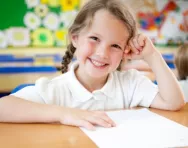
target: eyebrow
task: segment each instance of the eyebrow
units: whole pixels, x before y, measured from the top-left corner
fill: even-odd
[[[94,32],[90,33],[93,34],[97,36],[102,37],[100,34]]]
[[[125,46],[127,43],[126,39],[122,39],[119,43],[118,41],[113,44],[116,44],[121,45],[122,43],[121,42],[125,41]],[[97,36],[102,37],[100,34],[93,32],[90,33],[93,34]],[[126,38],[126,37],[125,36],[125,38]]]

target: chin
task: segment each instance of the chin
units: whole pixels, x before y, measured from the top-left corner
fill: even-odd
[[[88,74],[90,77],[98,79],[103,77],[107,77],[109,73],[108,72],[96,71],[88,71]]]

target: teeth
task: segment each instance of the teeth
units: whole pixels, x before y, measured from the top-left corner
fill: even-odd
[[[100,67],[100,66],[104,66],[106,64],[102,64],[96,61],[92,60],[91,60],[94,65]]]

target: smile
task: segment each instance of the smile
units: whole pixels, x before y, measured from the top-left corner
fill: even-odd
[[[97,60],[89,59],[94,66],[99,68],[103,68],[108,65],[110,65],[105,63],[104,63],[96,61]]]

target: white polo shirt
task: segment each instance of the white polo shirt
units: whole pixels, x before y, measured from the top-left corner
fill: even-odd
[[[113,72],[110,74],[106,83],[101,89],[93,91],[92,93],[87,90],[77,79],[74,72],[75,69],[78,65],[78,63],[74,63],[71,67],[69,72],[56,77],[52,79],[45,78],[41,78],[36,81],[35,86],[28,86],[11,95],[35,102],[47,104],[54,104],[67,107],[84,109],[91,110],[104,110],[121,109],[139,106],[149,107],[158,92],[158,87],[154,84],[146,77],[142,74],[135,70],[130,70],[121,72],[117,71]]]

